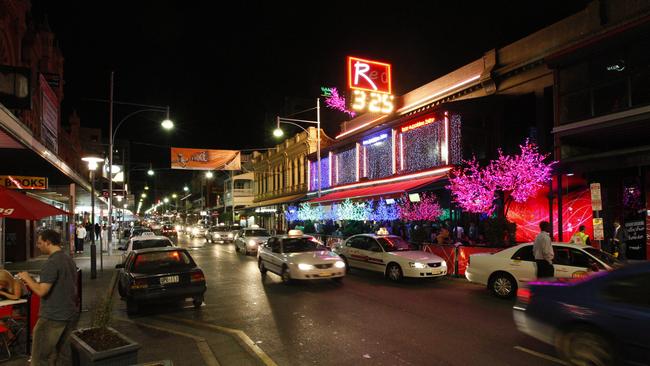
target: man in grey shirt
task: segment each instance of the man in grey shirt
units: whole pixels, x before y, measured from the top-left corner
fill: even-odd
[[[533,247],[533,253],[535,261],[537,265],[537,277],[539,278],[554,277],[554,268],[552,263],[554,256],[550,235],[551,229],[550,223],[546,221],[543,221],[539,224],[541,231],[535,239]]]
[[[53,230],[48,229],[39,233],[37,244],[39,250],[49,256],[41,271],[40,282],[36,282],[27,272],[21,272],[17,275],[28,286],[30,290],[41,298],[39,318],[34,328],[32,348],[32,357],[31,366],[37,366],[55,364],[63,364],[60,357],[64,350],[64,345],[70,333],[76,322],[78,313],[76,279],[76,266],[73,260],[63,252],[60,246],[61,240],[60,234]]]

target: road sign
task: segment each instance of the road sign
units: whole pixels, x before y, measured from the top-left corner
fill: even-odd
[[[593,220],[594,240],[603,240],[605,239],[604,234],[604,230],[603,219],[601,218],[593,218]]]
[[[594,211],[598,211],[602,210],[601,190],[600,183],[591,183],[590,186],[591,198],[592,210]]]

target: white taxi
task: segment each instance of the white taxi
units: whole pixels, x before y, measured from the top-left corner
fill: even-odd
[[[399,236],[392,235],[358,234],[347,239],[339,246],[335,248],[335,252],[339,254],[349,268],[357,268],[380,272],[393,281],[400,281],[403,277],[424,278],[444,277],[447,273],[447,264],[442,258],[434,254],[418,250]]]
[[[520,284],[536,279],[536,265],[533,254],[533,243],[525,243],[494,253],[483,253],[470,255],[468,264],[465,273],[467,280],[471,282],[484,285],[498,297],[507,298],[515,295]],[[609,254],[590,246],[557,242],[552,244],[554,253],[553,263],[555,278],[574,278],[584,276],[591,272],[609,270],[622,265],[620,261]]]
[[[143,235],[134,237],[129,240],[125,247],[120,247],[117,249],[125,252],[122,255],[122,262],[124,262],[126,258],[132,251],[136,250],[152,248],[167,247],[174,247],[173,242],[167,237],[154,235],[153,233],[149,234],[143,233]]]
[[[258,254],[258,267],[263,277],[269,271],[281,276],[283,283],[288,284],[294,280],[308,280],[331,279],[339,283],[345,275],[345,264],[337,254],[331,251],[311,236],[305,235],[299,230],[290,230],[288,235],[270,237],[267,242],[259,247]]]

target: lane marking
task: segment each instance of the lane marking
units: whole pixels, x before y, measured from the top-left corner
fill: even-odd
[[[158,317],[177,322],[181,322],[195,326],[198,326],[212,329],[238,337],[244,345],[246,345],[266,366],[279,366],[256,344],[255,344],[245,332],[241,330],[224,327],[216,325],[198,322],[187,319],[184,319],[163,315]]]
[[[543,359],[554,362],[555,363],[567,366],[570,366],[570,364],[560,359],[535,351],[529,349],[524,347],[519,346],[515,346],[514,349],[518,350]]]
[[[127,319],[120,317],[115,317],[115,319],[120,321],[127,322],[140,326],[145,327],[178,335],[189,338],[194,340],[205,363],[209,366],[221,366],[217,359],[212,350],[209,346],[205,338],[182,332],[168,328],[153,325]]]

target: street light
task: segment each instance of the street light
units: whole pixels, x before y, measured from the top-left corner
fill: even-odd
[[[94,198],[95,194],[94,187],[94,173],[98,166],[98,163],[103,161],[103,159],[98,157],[92,156],[82,158],[82,162],[83,161],[87,162],[90,174],[91,188],[91,219],[92,229],[94,232],[95,218],[95,202]],[[97,275],[96,262],[96,251],[95,236],[93,232],[91,235],[91,279],[96,279]]]
[[[153,176],[155,173],[151,167],[150,167],[147,172],[147,173],[149,176]]]
[[[311,110],[316,109],[317,118],[316,121],[310,120],[294,119],[284,118],[277,116],[276,119],[276,128],[273,132],[274,137],[280,137],[284,134],[280,126],[281,123],[288,124],[296,126],[300,128],[308,134],[310,133],[303,127],[293,122],[316,124],[317,132],[317,168],[318,190],[318,197],[321,197],[321,158],[320,149],[321,141],[320,114],[320,100],[318,97],[316,100],[316,107],[301,112],[305,112]],[[233,201],[233,213],[234,211],[234,199]]]
[[[184,186],[183,189],[186,193],[187,192],[189,191],[189,188],[186,186]]]

